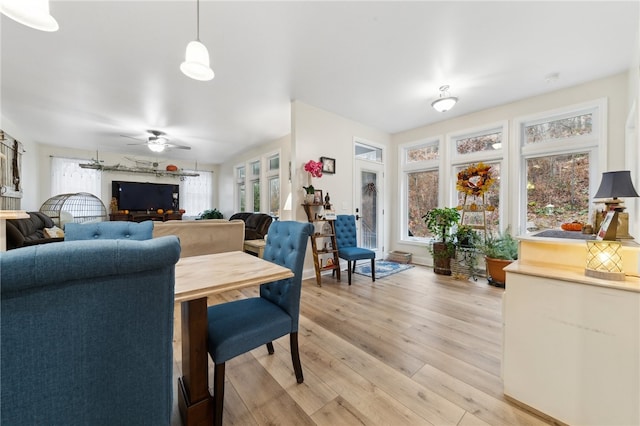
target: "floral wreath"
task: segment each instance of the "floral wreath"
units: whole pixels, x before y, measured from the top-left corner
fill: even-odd
[[[458,178],[456,188],[459,191],[469,195],[480,196],[487,192],[494,182],[492,167],[481,162],[477,164],[473,164],[458,173],[456,178]]]

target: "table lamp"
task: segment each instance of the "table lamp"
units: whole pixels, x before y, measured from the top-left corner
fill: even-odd
[[[587,243],[587,253],[585,273],[586,276],[617,281],[625,281],[625,275],[622,268],[622,258],[620,254],[621,243],[616,241],[607,241],[609,240],[597,241],[590,240],[585,242]]]
[[[605,218],[607,211],[614,211],[615,213],[610,230],[605,238],[606,240],[625,239],[634,239],[628,233],[628,223],[629,219],[628,214],[624,212],[623,200],[617,197],[639,197],[633,185],[631,178],[630,171],[626,170],[622,171],[603,172],[603,174],[600,186],[594,197],[596,199],[606,199],[602,201],[606,206],[606,211],[596,213],[596,231],[599,227],[599,223]]]

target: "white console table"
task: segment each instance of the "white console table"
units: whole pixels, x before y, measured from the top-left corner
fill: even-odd
[[[587,277],[583,273],[587,249],[584,241],[543,241],[534,239],[520,240],[520,260],[507,267],[507,284],[503,301],[504,334],[503,357],[503,378],[505,395],[552,418],[571,425],[640,425],[640,278],[628,276],[625,281],[611,281]],[[624,249],[633,273],[637,275],[639,248],[632,244]]]

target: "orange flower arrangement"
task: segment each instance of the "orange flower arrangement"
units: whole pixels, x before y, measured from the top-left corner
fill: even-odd
[[[457,178],[458,178],[456,188],[459,191],[469,195],[480,196],[487,192],[494,182],[492,167],[479,161],[479,163],[471,165],[458,173]]]

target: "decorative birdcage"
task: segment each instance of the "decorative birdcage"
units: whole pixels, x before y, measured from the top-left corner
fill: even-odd
[[[107,211],[105,206],[99,198],[89,193],[75,193],[73,194],[61,194],[50,198],[42,204],[39,211],[50,217],[57,226],[64,229],[64,225],[69,222],[78,223],[98,222],[108,220]]]

